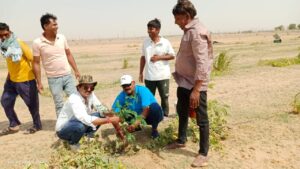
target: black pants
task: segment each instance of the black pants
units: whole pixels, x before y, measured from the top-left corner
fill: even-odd
[[[161,106],[165,116],[168,116],[169,114],[169,104],[168,100],[169,94],[169,79],[165,79],[167,80],[153,81],[145,80],[145,85],[151,92],[155,97],[156,88],[157,88],[161,99]]]
[[[196,116],[197,124],[199,127],[200,140],[199,144],[200,150],[199,149],[199,154],[206,156],[208,152],[209,148],[209,123],[207,111],[207,92],[205,91],[201,91],[200,94],[200,104],[198,108],[196,110]],[[189,90],[181,87],[177,87],[177,99],[178,97],[177,106],[177,111],[179,118],[178,140],[177,141],[182,144],[184,144],[187,140],[187,131],[189,115],[190,105],[189,101],[192,90]]]

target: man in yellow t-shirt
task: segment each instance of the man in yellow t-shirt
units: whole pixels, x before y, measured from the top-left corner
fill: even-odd
[[[21,124],[14,109],[16,98],[19,95],[23,100],[27,106],[31,114],[33,121],[33,126],[25,131],[26,134],[30,134],[34,133],[42,128],[39,111],[39,103],[38,92],[36,83],[31,64],[33,57],[32,53],[29,47],[22,41],[15,36],[10,30],[8,25],[4,23],[0,23],[0,52],[5,58],[7,63],[8,73],[4,86],[4,90],[1,99],[1,104],[3,107],[7,117],[9,121],[9,127],[5,128],[0,132],[0,136],[3,135],[12,134],[18,132]]]

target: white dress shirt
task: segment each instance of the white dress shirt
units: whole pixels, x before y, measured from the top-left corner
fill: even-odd
[[[99,117],[94,116],[90,115],[95,112],[97,112],[96,111],[100,113],[100,116],[104,117],[103,112],[106,112],[108,109],[104,106],[101,103],[92,91],[91,95],[90,95],[87,100],[87,104],[86,104],[84,99],[80,94],[78,91],[75,93],[71,94],[65,103],[60,113],[56,123],[56,128],[55,126],[56,131],[60,131],[64,126],[70,119],[75,118],[80,121],[85,125],[93,127],[95,131],[96,127],[92,122]]]

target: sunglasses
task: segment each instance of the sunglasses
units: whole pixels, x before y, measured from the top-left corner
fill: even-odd
[[[84,85],[83,88],[85,91],[94,91],[94,85]]]
[[[130,84],[126,84],[122,85],[122,88],[126,88],[131,86],[131,82]]]

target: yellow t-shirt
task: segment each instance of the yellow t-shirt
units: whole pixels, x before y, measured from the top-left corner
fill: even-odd
[[[14,82],[23,82],[35,79],[32,68],[32,64],[31,63],[33,59],[33,56],[31,50],[28,45],[27,45],[22,41],[19,39],[18,38],[18,42],[22,50],[23,54],[20,61],[18,62],[13,62],[11,58],[12,57],[9,57],[6,59],[8,70],[10,76],[10,80]]]

